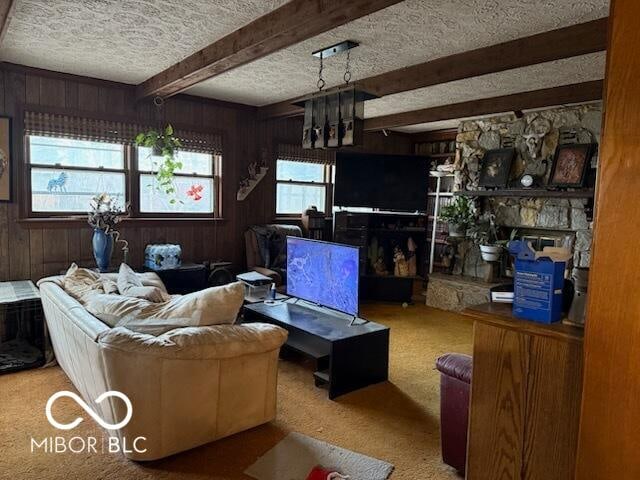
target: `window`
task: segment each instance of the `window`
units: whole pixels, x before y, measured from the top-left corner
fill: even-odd
[[[183,214],[211,214],[217,211],[217,202],[218,178],[216,174],[220,171],[221,156],[204,153],[182,151],[177,152],[177,160],[182,163],[182,168],[176,171],[174,175],[174,186],[176,190],[175,195],[170,195],[156,187],[155,173],[162,157],[153,156],[150,148],[138,147],[138,155],[139,188],[140,196],[139,211],[143,214],[155,213],[160,214],[178,213]]]
[[[97,192],[106,192],[121,204],[127,201],[127,173],[125,167],[125,149],[123,145],[110,143],[37,136],[28,136],[27,140],[31,188],[31,211],[39,213],[86,213],[91,199]]]
[[[310,206],[316,206],[319,211],[324,211],[329,202],[328,198],[331,173],[331,166],[319,163],[311,163],[278,159],[276,167],[276,214],[283,215],[300,215]]]
[[[29,215],[40,217],[84,214],[88,211],[91,199],[98,193],[106,193],[117,201],[120,206],[131,203],[133,216],[171,215],[210,216],[219,214],[219,203],[221,156],[212,154],[187,151],[177,151],[177,158],[182,164],[182,168],[175,172],[174,180],[175,194],[170,196],[156,187],[155,173],[161,157],[152,156],[150,148],[137,148],[119,143],[33,135],[25,136],[29,187],[31,193],[27,198]]]

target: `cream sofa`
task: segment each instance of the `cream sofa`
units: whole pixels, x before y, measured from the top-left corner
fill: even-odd
[[[123,453],[132,460],[152,460],[162,458],[262,424],[275,419],[278,353],[288,334],[282,329],[268,324],[225,325],[179,328],[157,336],[134,332],[122,327],[111,328],[87,312],[81,304],[63,290],[63,276],[46,278],[39,281],[43,307],[56,358],[83,398],[104,420],[113,425],[122,420],[127,412],[125,402],[111,396],[99,404],[94,400],[105,391],[116,390],[128,396],[133,406],[133,415],[129,423],[118,431],[108,431],[130,450],[135,437],[146,437],[136,445],[145,452],[127,451]],[[140,275],[150,284],[157,285],[160,279],[153,273]],[[92,421],[86,413],[83,421]]]

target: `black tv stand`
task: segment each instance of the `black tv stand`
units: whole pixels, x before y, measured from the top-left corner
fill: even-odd
[[[331,399],[369,385],[388,380],[389,328],[374,322],[357,323],[350,325],[352,318],[326,308],[298,303],[282,302],[271,305],[259,303],[244,306],[244,322],[257,322],[270,323],[286,329],[290,334],[284,348],[295,351],[316,361],[316,370],[314,377],[316,386],[327,385]]]
[[[427,216],[420,214],[381,212],[357,212],[341,211],[334,214],[334,242],[360,247],[360,299],[367,300],[386,301],[411,304],[415,279],[424,279],[427,254]],[[413,240],[416,246],[416,264],[417,270],[413,276],[394,276],[393,248],[397,246],[406,253],[409,237]],[[368,257],[369,249],[374,241],[383,251],[381,259],[387,271],[386,275],[376,274]]]

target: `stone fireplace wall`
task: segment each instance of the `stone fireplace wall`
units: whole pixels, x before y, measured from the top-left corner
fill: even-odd
[[[457,140],[458,155],[456,159],[455,190],[477,190],[481,158],[487,150],[514,147],[518,153],[512,171],[511,181],[516,183],[523,174],[528,173],[537,178],[543,187],[547,182],[557,144],[572,143],[599,143],[602,118],[602,103],[595,103],[576,106],[564,107],[526,113],[521,119],[512,114],[477,120],[463,121],[459,126]],[[541,233],[552,232],[556,235],[566,234],[573,244],[574,252],[574,266],[589,267],[592,233],[592,229],[585,210],[587,199],[535,198],[501,198],[483,200],[478,205],[485,209],[490,208],[495,213],[497,225],[526,229],[539,229]],[[473,276],[482,276],[484,271],[475,251],[470,251],[461,273]],[[592,159],[592,166],[597,165],[597,152]]]

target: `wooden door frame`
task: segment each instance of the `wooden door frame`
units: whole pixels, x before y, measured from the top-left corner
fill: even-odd
[[[640,378],[637,366],[640,360],[640,295],[636,292],[640,287],[640,252],[638,240],[640,233],[640,212],[637,207],[640,181],[640,59],[636,53],[640,45],[640,31],[637,27],[637,20],[640,16],[640,2],[636,0],[612,0],[611,5],[605,86],[604,120],[599,162],[596,198],[596,212],[586,321],[584,382],[576,473],[576,480],[628,480],[640,478]]]

